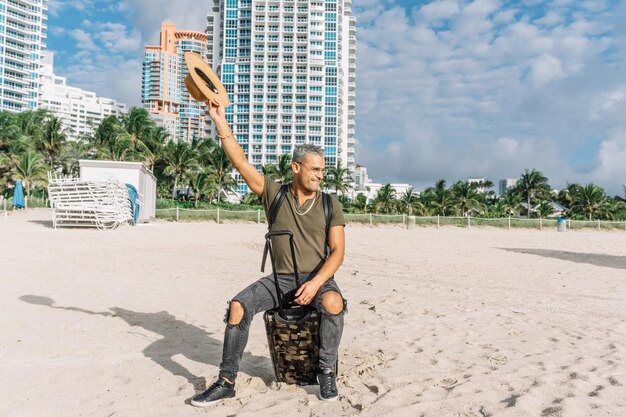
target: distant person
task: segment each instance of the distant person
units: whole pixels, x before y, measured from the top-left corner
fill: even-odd
[[[294,294],[295,302],[300,305],[311,305],[319,311],[321,316],[319,362],[320,372],[317,377],[320,387],[319,398],[326,401],[337,400],[338,394],[334,370],[343,329],[346,303],[333,277],[344,260],[345,239],[344,230],[345,224],[341,204],[332,198],[333,210],[328,235],[330,254],[326,258],[326,222],[320,189],[325,163],[323,149],[312,145],[302,145],[295,148],[292,161],[293,181],[277,214],[272,230],[289,230],[293,233],[301,285]],[[226,325],[222,359],[218,378],[207,390],[195,396],[191,401],[192,405],[201,407],[212,405],[220,400],[235,397],[235,382],[241,359],[248,339],[250,324],[255,314],[278,307],[276,289],[272,276],[268,275],[253,283],[233,297],[226,314]],[[266,211],[280,189],[280,185],[259,173],[248,161],[241,147],[233,135],[226,119],[223,105],[209,104],[209,114],[215,124],[223,149],[252,192],[259,196]],[[282,292],[287,293],[295,287],[291,254],[287,240],[278,239],[274,246],[275,266]]]

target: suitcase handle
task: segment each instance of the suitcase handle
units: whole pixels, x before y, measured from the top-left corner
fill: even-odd
[[[295,247],[293,233],[287,230],[279,230],[266,233],[265,237],[270,257],[277,294],[278,300],[279,315],[284,318],[283,303],[283,297],[284,295],[280,289],[276,270],[272,242],[272,237],[284,236],[288,236],[294,272],[294,276],[296,284],[296,288],[300,287],[298,270],[295,253]],[[304,306],[300,306],[303,314],[305,313]]]

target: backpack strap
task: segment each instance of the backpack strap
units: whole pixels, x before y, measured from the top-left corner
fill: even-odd
[[[273,224],[275,222],[278,211],[287,193],[289,188],[289,184],[283,184],[279,189],[271,204],[270,203],[268,222],[268,231],[270,231]],[[261,272],[264,272],[265,265],[269,247],[267,241],[264,249],[261,270]]]
[[[326,238],[325,239],[326,257],[330,256],[330,248],[328,242],[329,230],[333,212],[332,197],[326,193],[322,193],[323,205],[326,223],[325,226],[325,234]]]

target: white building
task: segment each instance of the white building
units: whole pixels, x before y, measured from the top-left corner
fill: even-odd
[[[104,118],[112,115],[119,116],[127,111],[126,105],[109,98],[97,97],[95,93],[67,85],[66,78],[54,75],[53,64],[54,57],[52,52],[44,52],[41,68],[40,100],[40,107],[48,110],[62,121],[63,127],[69,129],[67,136],[71,139],[76,139],[87,134],[91,134]]]
[[[356,20],[351,11],[351,0],[326,1],[322,0],[213,0],[213,7],[207,18],[207,35],[209,42],[209,61],[220,76],[233,104],[227,110],[227,117],[236,138],[243,148],[249,161],[259,169],[264,164],[276,162],[280,154],[292,153],[295,145],[309,143],[321,146],[325,152],[327,165],[340,164],[354,171],[355,121]],[[237,173],[238,192],[246,193],[248,188]]]
[[[45,48],[47,12],[48,11],[47,0],[0,0],[0,110],[8,110],[18,112],[38,107],[39,82],[39,68],[42,50]]]
[[[360,193],[365,194],[368,203],[376,199],[379,191],[386,184],[378,183],[370,183],[366,186],[366,190]],[[392,183],[391,186],[396,192],[396,199],[400,199],[409,189],[414,187],[409,184],[399,183]],[[414,192],[414,194],[419,196],[419,192]],[[358,191],[355,195],[359,195]]]
[[[354,191],[358,192],[359,191],[365,191],[367,186],[371,181],[368,176],[366,167],[361,165],[357,164],[354,169],[353,175],[354,183]]]
[[[509,190],[510,190],[515,187],[518,181],[517,179],[502,179],[498,181],[499,196],[505,195],[504,194]]]

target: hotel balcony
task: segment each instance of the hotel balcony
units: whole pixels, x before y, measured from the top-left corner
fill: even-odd
[[[4,79],[13,81],[14,82],[25,86],[29,84],[29,80],[20,75],[9,72],[5,70],[4,75]]]
[[[5,57],[5,68],[7,68],[14,72],[28,76],[30,74],[30,70],[28,66],[26,65],[18,65],[12,62],[12,61],[16,60],[13,58]]]
[[[6,6],[7,10],[13,10],[26,13],[29,15],[37,13],[32,9],[24,6],[15,1],[8,1],[7,3],[6,1]],[[23,0],[23,3],[30,3],[28,2],[24,2]]]
[[[14,44],[7,42],[5,44],[5,48],[7,51],[11,51],[24,52],[28,50],[25,47]]]
[[[6,26],[27,36],[32,34],[35,33],[31,28],[30,26],[26,25],[19,25],[10,20],[8,20]]]

